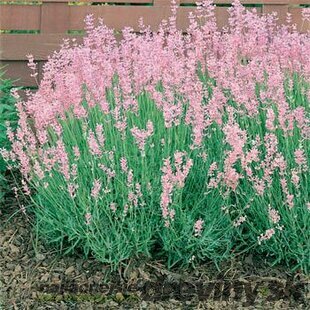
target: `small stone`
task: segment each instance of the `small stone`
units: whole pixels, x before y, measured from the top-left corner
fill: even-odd
[[[15,268],[15,264],[11,263],[7,263],[6,265],[7,269],[12,270]]]
[[[20,251],[18,247],[13,244],[10,244],[10,252],[13,254],[19,254]]]
[[[147,302],[146,301],[142,301],[140,305],[142,309],[147,309],[148,307]]]
[[[117,294],[116,292],[115,299],[117,302],[121,302],[125,299],[124,295],[120,292],[118,292]]]
[[[20,273],[21,273],[22,269],[23,268],[19,265],[18,264],[15,268],[14,272],[16,275]]]
[[[109,304],[109,306],[114,307],[118,307],[118,303],[114,302],[115,301],[110,301]]]
[[[65,275],[69,275],[73,273],[75,270],[74,266],[72,266],[68,267],[65,271]]]
[[[43,282],[47,282],[49,278],[49,273],[46,273],[42,275],[41,280]]]
[[[56,273],[55,273],[52,278],[51,281],[51,283],[55,285],[59,285],[61,282],[60,275]]]
[[[63,297],[63,296],[59,294],[55,296],[55,302],[59,302],[62,301]]]
[[[40,253],[36,255],[36,259],[37,261],[41,261],[45,259],[45,255],[44,254],[40,254]]]

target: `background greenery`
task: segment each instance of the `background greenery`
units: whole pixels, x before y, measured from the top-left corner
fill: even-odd
[[[13,87],[13,81],[4,78],[5,68],[0,68],[0,148],[10,149],[10,142],[7,137],[6,132],[6,125],[8,121],[14,130],[17,125],[18,118],[17,113],[15,106],[15,98],[11,94],[11,90]],[[7,165],[0,155],[0,205],[4,203],[4,198],[7,193],[10,192],[11,188],[9,180],[10,175],[7,169]]]

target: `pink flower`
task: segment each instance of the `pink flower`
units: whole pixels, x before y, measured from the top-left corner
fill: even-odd
[[[22,180],[22,188],[25,195],[30,196],[31,192],[26,181],[23,179]],[[16,191],[15,193],[17,193]]]
[[[214,174],[214,170],[215,172],[218,168],[217,163],[215,162],[213,162],[210,166],[209,168],[208,175],[209,176],[213,175]]]
[[[294,203],[293,198],[294,200],[294,195],[290,194],[287,194],[287,203],[289,207],[289,208],[293,208],[294,207]]]
[[[242,223],[246,221],[246,216],[241,216],[236,220],[234,221],[233,226],[236,227],[240,226]]]
[[[268,210],[270,220],[274,223],[276,224],[277,223],[280,221],[280,216],[277,210],[270,208],[269,207],[269,212]]]
[[[73,180],[76,180],[78,172],[78,168],[76,164],[72,164],[71,169],[71,175]]]
[[[75,198],[77,189],[79,188],[79,185],[77,184],[69,183],[68,186],[68,192],[71,198]]]
[[[273,109],[269,108],[268,110],[267,108],[267,113],[266,128],[271,131],[274,130],[275,130],[274,121],[275,123],[275,115]]]
[[[227,167],[225,167],[224,175],[224,179],[223,179],[226,185],[234,191],[235,191],[239,183],[239,181],[242,177],[241,174],[238,173],[235,168]]]
[[[192,167],[193,163],[192,159],[188,159],[184,166],[183,163],[183,156],[187,155],[186,154],[181,152],[176,152],[174,155],[175,160],[175,164],[176,170],[174,178],[174,183],[180,188],[182,188],[184,185],[184,181],[188,174],[191,167]]]
[[[60,171],[63,175],[66,180],[69,181],[70,177],[70,172],[68,155],[67,154],[64,143],[62,140],[58,140],[60,141],[57,141],[57,149],[55,154],[57,159],[58,164],[59,162],[59,167]]]
[[[90,131],[88,137],[88,144],[91,154],[96,156],[100,156],[102,155],[102,151],[100,150],[100,146],[99,146],[94,134],[90,129]]]
[[[294,153],[295,159],[295,163],[296,161],[297,165],[302,166],[307,164],[306,158],[304,154],[304,151],[301,149],[297,149]]]
[[[36,159],[33,166],[33,169],[36,175],[39,179],[40,180],[42,180],[43,179],[45,175],[44,176],[44,172],[41,167],[38,161]]]
[[[73,148],[73,152],[76,160],[78,160],[80,157],[80,152],[78,146],[74,146]]]
[[[133,180],[133,172],[131,168],[128,172],[127,179],[127,186],[130,187],[132,186]]]
[[[227,152],[227,156],[225,160],[224,173],[224,177],[223,179],[226,185],[235,191],[239,183],[239,180],[243,177],[236,170],[233,166],[237,161],[238,159],[242,159],[244,156],[243,152],[243,148],[246,142],[246,131],[240,129],[239,125],[230,120],[224,127],[225,139],[230,146],[232,150]]]
[[[110,209],[111,209],[113,213],[115,213],[117,209],[117,204],[115,203],[111,203],[110,205]]]
[[[120,162],[121,168],[123,172],[127,173],[128,171],[127,159],[124,157],[123,156],[120,160]]]
[[[93,185],[91,192],[91,195],[96,201],[97,199],[102,186],[102,184],[99,179],[95,179]]]
[[[296,169],[292,169],[292,175],[291,179],[293,184],[298,188],[299,186],[300,176],[299,178],[298,171]]]
[[[98,167],[104,171],[108,177],[110,179],[115,177],[116,175],[116,174],[115,170],[111,169],[112,168],[107,167],[103,164],[99,164]]]
[[[184,165],[183,161],[183,157],[187,154],[181,152],[177,152],[174,154],[175,164],[175,172],[173,172],[170,161],[170,158],[165,159],[162,169],[163,174],[161,179],[162,185],[161,205],[163,218],[166,219],[168,218],[173,219],[171,211],[169,211],[169,204],[171,204],[172,200],[173,189],[176,187],[181,188],[184,186],[184,182],[186,178],[193,163],[191,159],[188,159]]]
[[[28,59],[28,64],[27,64],[29,68],[33,71],[31,75],[32,77],[36,77],[38,74],[37,70],[37,66],[34,62],[34,58],[32,54],[28,54],[30,55],[26,55]]]
[[[131,130],[131,132],[135,139],[138,146],[138,147],[142,153],[143,156],[144,154],[144,150],[146,141],[153,133],[153,123],[150,121],[148,121],[146,130],[138,129],[135,125]]]
[[[264,180],[263,180],[256,178],[255,177],[254,185],[253,185],[258,194],[261,196],[264,194],[265,188],[265,184]]]
[[[306,21],[310,22],[310,8],[303,8],[302,11],[302,18],[304,22],[308,22]]]
[[[201,235],[203,227],[204,221],[201,219],[199,219],[195,222],[194,227],[194,235],[197,237]]]
[[[92,216],[91,213],[90,214],[89,212],[85,214],[86,225],[90,225],[91,223]]]
[[[129,208],[128,204],[125,204],[124,206],[123,215],[126,216],[128,212]]]
[[[105,137],[103,131],[103,125],[101,124],[97,124],[96,127],[96,134],[100,147],[104,147],[105,139]]]
[[[264,234],[261,234],[258,238],[258,243],[259,245],[263,242],[261,241],[265,241],[271,239],[271,237],[275,234],[275,230],[273,229],[269,229],[267,230],[266,230]]]

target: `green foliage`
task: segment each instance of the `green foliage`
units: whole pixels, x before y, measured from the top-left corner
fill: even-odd
[[[176,151],[185,152],[194,159],[199,151],[190,149],[191,127],[184,125],[165,129],[162,112],[158,110],[152,100],[144,93],[138,97],[140,108],[138,113],[127,112],[128,127],[123,136],[115,126],[116,122],[112,116],[104,113],[98,106],[91,108],[86,107],[89,115],[86,119],[78,119],[69,112],[65,120],[59,120],[62,127],[62,139],[69,157],[70,166],[76,165],[77,175],[74,180],[78,187],[72,199],[68,191],[68,183],[60,172],[53,169],[50,176],[46,175],[42,180],[35,178],[32,185],[35,190],[33,197],[34,206],[33,211],[37,220],[37,231],[44,240],[53,244],[67,253],[80,251],[86,255],[91,253],[101,261],[116,267],[121,262],[127,259],[140,256],[166,258],[169,266],[190,264],[209,259],[217,263],[229,257],[232,244],[232,226],[228,217],[221,210],[221,201],[212,195],[203,195],[206,179],[205,171],[211,162],[199,159],[195,162],[185,186],[183,190],[176,190],[173,195],[173,207],[176,211],[175,219],[169,228],[165,227],[161,214],[160,199],[162,191],[161,178],[161,170],[164,159],[173,156]],[[97,124],[104,124],[105,144],[103,156],[93,156],[87,144],[87,135],[90,129],[94,132]],[[145,156],[141,156],[141,152],[134,140],[130,130],[133,126],[144,128],[150,119],[154,125],[154,133],[149,139],[145,149]],[[128,169],[132,169],[133,175],[132,185],[128,185],[128,175],[120,170],[120,161],[123,156],[127,159]],[[97,200],[90,195],[95,178],[102,182],[102,190]],[[142,187],[137,207],[127,199],[135,191],[137,182]],[[200,218],[205,221],[205,228],[201,236],[194,236],[194,224]],[[51,129],[48,148],[56,147],[59,140],[57,135]],[[116,178],[109,178],[100,168],[100,164],[115,170]],[[80,149],[80,158],[76,160],[72,150],[76,145]],[[91,223],[87,226],[85,218],[86,213],[91,214]],[[211,146],[206,146],[211,152],[220,152],[221,146],[211,150]],[[116,211],[111,210],[111,204],[115,204]],[[212,147],[217,145],[215,135]],[[113,94],[110,102],[113,106]],[[166,139],[163,146],[160,141]]]
[[[39,236],[65,253],[82,253],[86,256],[91,255],[115,268],[125,260],[142,256],[164,259],[168,266],[196,264],[209,260],[217,264],[235,254],[248,253],[265,256],[271,264],[285,263],[292,269],[300,269],[309,272],[309,225],[310,221],[309,202],[309,177],[305,172],[301,172],[298,186],[293,184],[289,179],[296,166],[294,155],[295,149],[309,150],[309,141],[301,138],[300,129],[295,125],[291,135],[284,137],[282,129],[273,130],[278,142],[277,151],[288,165],[283,172],[276,168],[272,176],[272,180],[262,195],[258,194],[238,159],[235,170],[243,176],[235,190],[229,189],[222,181],[215,187],[209,187],[211,177],[208,173],[212,164],[217,163],[217,173],[223,173],[227,153],[231,150],[221,126],[213,122],[208,128],[203,144],[199,149],[191,148],[192,127],[182,121],[178,125],[167,128],[164,123],[163,112],[158,109],[147,93],[143,92],[138,97],[138,111],[122,111],[127,118],[127,126],[123,132],[117,129],[117,122],[111,113],[104,113],[98,105],[89,108],[86,99],[82,103],[88,117],[78,118],[70,111],[58,121],[61,127],[61,135],[50,127],[48,141],[33,159],[38,161],[30,183],[33,192],[31,209],[36,219],[36,230]],[[174,155],[179,151],[184,153],[193,163],[183,187],[172,189],[170,208],[176,213],[168,228],[162,214],[161,204],[163,167],[165,160],[170,159],[172,168]],[[238,114],[235,119],[241,129],[246,130],[247,140],[243,148],[244,155],[252,149],[258,136],[261,142],[270,133],[266,127],[266,110],[262,106],[256,116]],[[287,88],[286,95],[291,107],[303,107],[309,112],[309,103],[306,95],[309,85],[299,77],[293,77],[293,87]],[[88,140],[90,131],[95,133],[98,124],[102,125],[105,139],[101,157],[92,154]],[[154,132],[146,141],[144,155],[139,148],[131,132],[132,128],[146,129],[148,121],[153,122]],[[249,164],[255,176],[263,176],[265,167],[261,165],[266,159],[268,146],[263,142],[257,145],[260,159]],[[62,160],[42,176],[38,171],[44,168],[42,154],[55,150]],[[294,196],[294,207],[289,207],[280,183],[284,174],[290,191]],[[127,159],[128,169],[132,171],[132,182],[128,184],[128,174],[121,170],[120,162],[123,157]],[[95,199],[91,194],[96,179],[102,184],[100,195]],[[111,110],[116,106],[113,91],[109,90],[107,96]],[[127,198],[137,190],[136,183],[140,186],[141,195],[136,195],[137,205]],[[203,221],[203,228],[200,235],[195,234],[195,224],[199,220]],[[68,158],[69,180],[63,172],[66,155]],[[279,221],[272,221],[269,213],[272,208],[279,216]],[[274,231],[271,237],[258,242],[260,237],[270,230]],[[110,178],[102,166],[114,171],[115,176]],[[81,155],[77,157],[73,151],[77,146]],[[239,225],[235,224],[242,217],[247,219]],[[224,111],[223,122],[227,122],[228,114]],[[74,195],[70,194],[69,186],[74,186]],[[65,149],[57,149],[61,142]],[[91,215],[88,224],[86,215]],[[236,102],[227,103],[233,106]]]
[[[10,147],[10,143],[7,136],[6,131],[6,125],[8,121],[14,130],[17,125],[18,118],[16,109],[15,104],[15,99],[10,92],[13,87],[13,83],[11,80],[3,78],[4,72],[0,73],[0,148],[4,148],[9,149]],[[8,184],[6,175],[7,173],[7,167],[5,162],[0,154],[0,205],[3,200],[4,196],[10,189]]]

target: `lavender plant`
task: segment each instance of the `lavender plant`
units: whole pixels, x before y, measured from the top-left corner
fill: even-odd
[[[3,156],[19,168],[23,176],[23,193],[29,196],[39,235],[62,250],[68,252],[82,251],[86,255],[91,254],[114,267],[129,258],[145,256],[165,258],[169,267],[179,264],[194,264],[207,260],[218,263],[234,254],[251,253],[266,255],[272,263],[286,263],[292,269],[309,270],[309,133],[309,87],[310,65],[308,53],[310,46],[309,33],[299,34],[292,25],[277,27],[274,15],[259,16],[235,1],[230,10],[229,27],[222,32],[217,29],[213,1],[204,1],[189,17],[189,26],[185,35],[176,28],[177,7],[173,4],[171,18],[161,23],[157,32],[153,32],[141,22],[140,35],[129,28],[123,29],[123,39],[118,43],[112,31],[101,20],[97,26],[90,15],[86,20],[87,35],[81,45],[66,40],[59,52],[55,53],[45,65],[43,78],[37,93],[29,96],[28,101],[18,103],[20,121],[16,132],[8,130],[13,146],[12,151],[2,151]],[[35,73],[36,66],[31,56],[29,65]],[[305,12],[305,23],[309,19]]]

